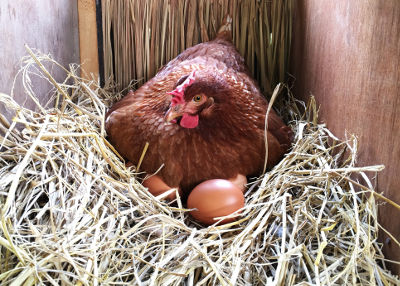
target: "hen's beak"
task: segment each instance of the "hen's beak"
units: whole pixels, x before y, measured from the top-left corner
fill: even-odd
[[[166,122],[171,122],[175,123],[177,118],[182,116],[183,115],[182,110],[181,112],[182,107],[179,103],[178,105],[172,106],[169,109],[165,115],[164,119],[165,119]]]

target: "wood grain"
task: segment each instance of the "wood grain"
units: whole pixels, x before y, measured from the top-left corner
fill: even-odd
[[[383,163],[386,167],[384,171],[378,174],[376,180],[377,190],[400,205],[400,42],[400,0],[368,0],[362,1],[340,0],[335,1],[325,0],[297,0],[291,72],[295,77],[295,95],[306,100],[313,93],[321,107],[321,118],[335,134],[344,139],[347,132],[358,135],[359,141],[359,165]],[[400,211],[389,205],[381,205],[379,209],[379,220],[383,227],[390,231],[400,241]],[[381,240],[384,244],[384,252],[387,258],[400,261],[400,248],[385,235],[381,233]],[[400,274],[400,266],[393,264],[391,269]]]
[[[97,32],[96,15],[96,4],[95,0],[78,0],[78,9],[79,31],[80,62],[82,67],[82,77],[89,79],[93,78],[97,80],[99,79],[99,73],[98,50]]]
[[[76,1],[65,0],[55,1],[50,0],[36,1],[12,0],[0,0],[0,92],[11,94],[14,79],[22,64],[20,61],[22,57],[28,55],[23,45],[25,44],[34,49],[50,55],[62,65],[67,67],[71,63],[75,63],[79,62],[79,44],[78,33],[77,8]],[[14,98],[21,104],[28,108],[35,109],[35,105],[31,99],[23,92],[24,88],[21,81],[21,77],[19,77],[14,86]],[[42,80],[36,81],[36,78],[32,78],[33,81],[34,91],[42,104],[46,103],[52,94],[48,92],[53,88]],[[63,81],[66,76],[65,72],[54,67],[46,66],[50,70],[57,81]],[[0,112],[10,120],[13,114],[8,110],[4,106],[0,105]]]

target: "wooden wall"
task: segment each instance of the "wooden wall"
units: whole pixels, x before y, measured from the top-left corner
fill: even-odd
[[[308,98],[310,94],[314,94],[321,107],[321,118],[335,134],[345,139],[345,131],[358,135],[359,140],[359,165],[383,163],[386,167],[384,171],[378,174],[376,182],[378,191],[400,204],[400,4],[400,0],[366,0],[362,1],[344,0],[297,0],[296,19],[294,25],[294,43],[292,53],[292,74],[296,77],[294,94],[303,99]],[[400,211],[390,206],[386,205],[379,208],[380,223],[400,241]],[[384,243],[384,251],[387,258],[400,261],[400,248],[386,235],[382,235],[381,239]],[[400,266],[393,264],[391,269],[400,274]]]
[[[20,61],[21,57],[27,54],[23,44],[26,44],[47,54],[51,54],[59,63],[66,66],[70,63],[79,63],[79,49],[78,26],[77,2],[68,0],[49,0],[35,1],[13,0],[0,0],[0,92],[10,94],[13,81],[16,74],[20,67]],[[34,107],[33,103],[26,98],[22,91],[22,86],[17,83],[15,90],[15,96],[18,102],[23,103],[30,108]],[[47,94],[49,87],[43,84],[38,84],[35,89],[41,96],[42,103],[47,102],[49,95]],[[9,118],[11,114],[5,110],[4,106],[0,106],[0,112]],[[60,80],[65,76],[55,71],[55,77]]]

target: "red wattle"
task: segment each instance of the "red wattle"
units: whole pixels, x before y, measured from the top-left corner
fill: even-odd
[[[180,122],[181,127],[188,128],[194,128],[198,126],[199,118],[199,116],[197,115],[190,115],[186,113],[182,116],[182,118]]]

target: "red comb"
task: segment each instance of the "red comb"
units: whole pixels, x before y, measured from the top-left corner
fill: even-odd
[[[178,104],[182,104],[184,101],[184,92],[186,88],[192,84],[195,80],[195,73],[196,71],[195,70],[190,73],[190,74],[185,80],[183,83],[178,86],[172,91],[167,93],[173,96],[172,100],[171,101],[171,106],[174,106]]]

